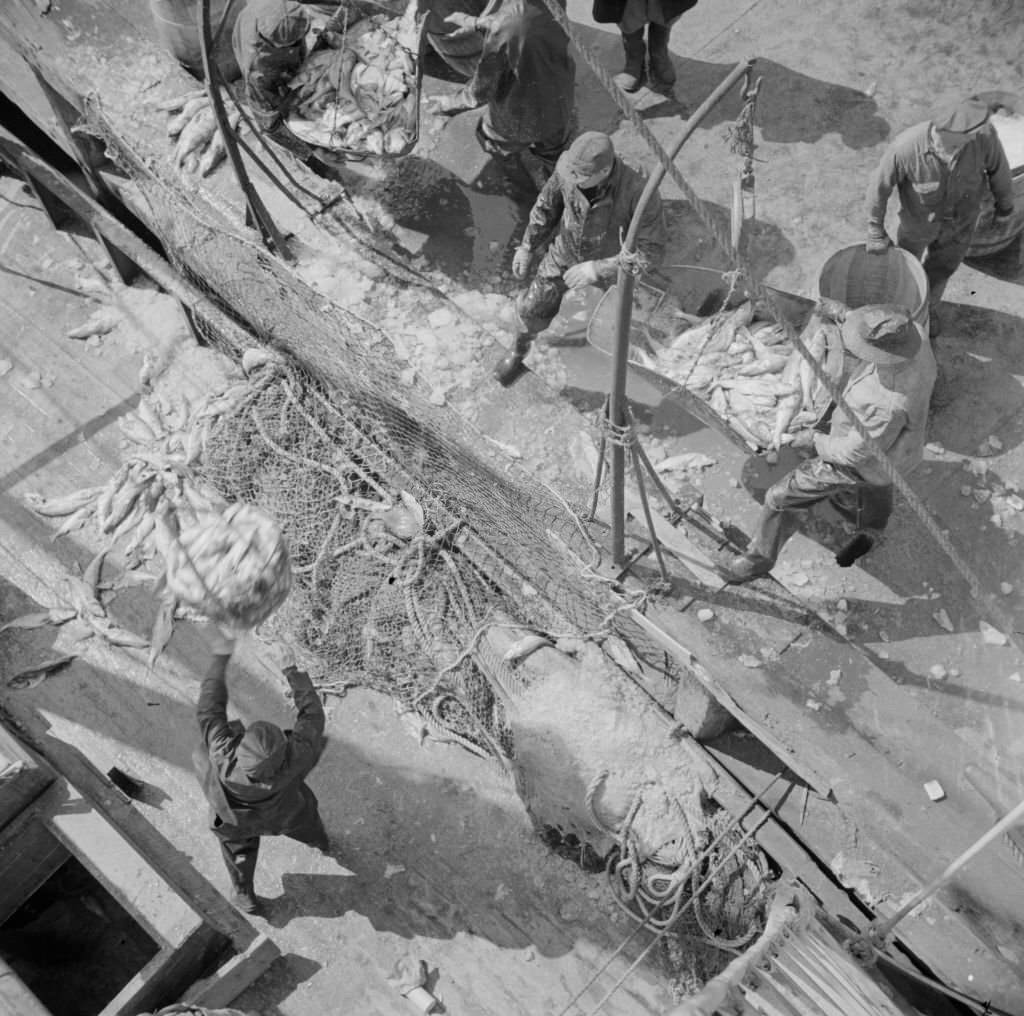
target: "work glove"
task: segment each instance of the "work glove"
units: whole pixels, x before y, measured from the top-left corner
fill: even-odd
[[[865,245],[867,253],[872,254],[883,254],[893,245],[888,235],[883,233],[881,236],[868,235]]]
[[[572,266],[564,272],[563,279],[568,287],[573,289],[596,284],[598,280],[598,270],[596,262],[591,260],[582,262]]]
[[[1006,219],[1013,216],[1015,209],[1014,205],[1012,204],[1007,207],[1001,208],[997,206],[994,211],[993,219],[1000,220]]]
[[[515,278],[520,279],[525,278],[529,270],[532,259],[532,250],[526,246],[519,246],[514,253],[512,264],[512,271]]]

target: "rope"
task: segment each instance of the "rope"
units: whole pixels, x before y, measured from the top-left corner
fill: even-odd
[[[666,173],[679,189],[719,248],[729,259],[738,273],[748,280],[747,290],[750,299],[761,301],[792,344],[809,363],[814,376],[829,392],[832,399],[849,417],[851,424],[890,480],[920,520],[926,530],[967,584],[980,612],[992,618],[1018,651],[1024,651],[1015,636],[1014,621],[991,595],[985,593],[979,576],[957,550],[925,505],[848,405],[838,384],[828,376],[779,307],[774,295],[754,274],[745,256],[732,247],[731,238],[721,224],[709,212],[699,197],[670,159],[651,130],[591,51],[581,35],[555,0],[542,0],[554,20],[561,26],[589,68],[645,142]]]

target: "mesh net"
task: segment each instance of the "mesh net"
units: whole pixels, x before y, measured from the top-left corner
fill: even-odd
[[[146,221],[156,230],[173,265],[227,315],[284,355],[254,370],[208,428],[201,468],[203,478],[227,500],[257,504],[275,518],[289,543],[294,585],[288,601],[263,627],[268,635],[287,635],[319,660],[321,688],[361,684],[392,696],[447,736],[515,771],[515,744],[502,697],[525,693],[524,678],[479,637],[496,618],[513,618],[519,627],[598,640],[615,635],[647,667],[677,681],[682,666],[627,616],[637,601],[621,594],[593,568],[599,558],[598,545],[570,504],[507,461],[489,461],[472,426],[396,376],[391,343],[383,330],[307,287],[289,268],[239,233],[232,219],[200,197],[163,180],[98,118],[96,123],[111,153],[134,179],[151,212]],[[730,937],[754,925],[762,903],[729,879],[719,879],[695,921]],[[238,358],[242,331],[226,330],[192,309],[191,322],[205,340]],[[638,867],[651,876],[694,861],[693,849],[664,865],[655,857],[637,858]],[[702,829],[693,844],[705,844],[712,838]]]

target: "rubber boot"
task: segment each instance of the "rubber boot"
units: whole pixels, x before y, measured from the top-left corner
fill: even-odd
[[[640,87],[643,80],[646,50],[643,28],[636,32],[622,35],[622,39],[625,55],[625,65],[623,71],[613,77],[613,81],[619,88],[628,93],[636,92]]]
[[[871,551],[876,543],[875,538],[869,533],[861,531],[853,536],[835,555],[836,564],[841,568],[851,567],[853,563]]]
[[[500,360],[494,369],[494,375],[497,381],[504,387],[509,387],[521,378],[527,371],[524,362],[525,358],[529,351],[534,337],[531,333],[524,332],[516,336],[513,350]]]
[[[675,68],[670,55],[668,47],[671,29],[651,22],[648,26],[648,68],[652,87],[664,89],[671,89],[674,85],[677,77]]]

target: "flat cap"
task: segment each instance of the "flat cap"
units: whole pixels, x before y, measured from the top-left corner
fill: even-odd
[[[611,166],[615,158],[614,147],[608,135],[600,132],[590,131],[582,134],[575,139],[565,154],[563,165],[566,171],[577,179],[586,179]]]
[[[975,95],[948,105],[937,111],[932,119],[933,126],[939,130],[960,133],[969,133],[981,127],[988,121],[991,111],[990,105]]]

